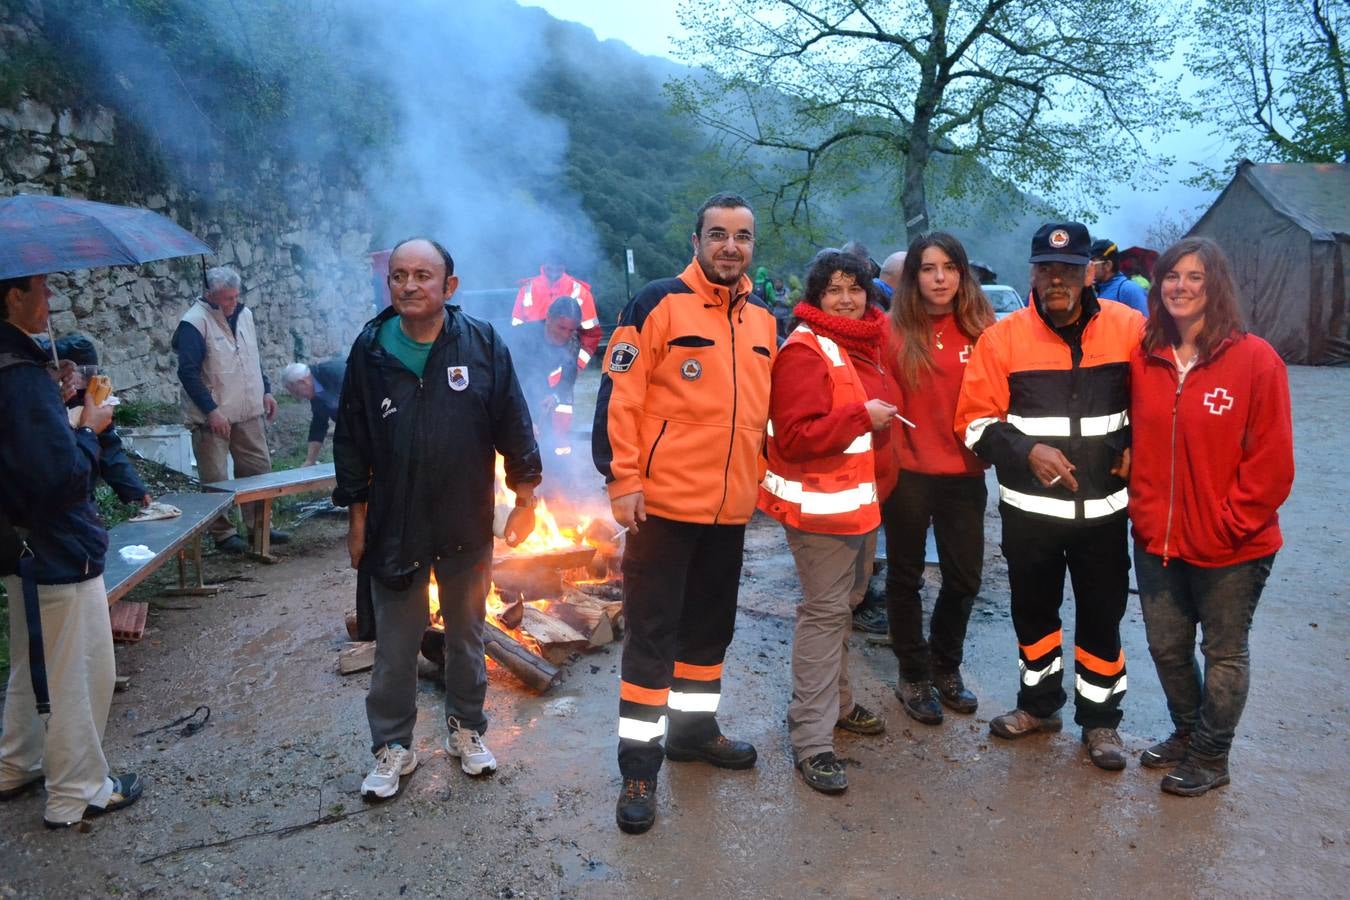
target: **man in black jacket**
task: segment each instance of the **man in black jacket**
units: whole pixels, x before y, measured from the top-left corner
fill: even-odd
[[[529,413],[504,343],[490,325],[467,316],[449,302],[458,286],[450,254],[430,239],[416,238],[399,243],[390,255],[388,280],[392,306],[367,323],[349,355],[334,438],[337,505],[351,507],[348,542],[352,565],[371,575],[378,642],[366,707],[377,764],[362,784],[363,797],[390,798],[418,764],[412,741],[416,712],[416,657],[428,619],[427,585],[434,570],[445,632],[445,715],[450,734],[445,747],[472,776],[494,770],[497,762],[480,738],[488,725],[483,709],[487,681],[484,660],[485,601],[491,578],[495,456],[504,456],[507,485],[517,496],[504,530],[509,545],[525,540],[534,528],[534,489],[541,479],[541,463]]]
[[[11,666],[0,741],[0,800],[10,800],[46,782],[45,824],[60,829],[134,803],[143,789],[135,774],[111,775],[101,747],[115,679],[114,657],[103,574],[108,538],[92,499],[101,453],[99,437],[111,424],[112,410],[87,398],[73,430],[46,354],[29,335],[47,330],[49,292],[43,274],[0,281],[0,480],[0,517],[8,552],[0,567],[9,604]],[[30,607],[39,609],[42,656],[30,656]],[[41,718],[43,688],[50,695],[50,718]]]
[[[297,399],[308,401],[311,407],[311,422],[308,434],[308,444],[306,457],[302,465],[309,466],[316,464],[326,437],[330,420],[336,421],[339,407],[341,388],[345,375],[346,366],[344,360],[333,358],[310,366],[302,363],[293,363],[283,370],[282,383],[285,390]]]

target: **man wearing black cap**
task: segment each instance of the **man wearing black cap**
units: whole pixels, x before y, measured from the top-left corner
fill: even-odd
[[[1003,525],[1002,550],[1008,562],[1014,624],[1019,644],[1020,685],[1016,709],[990,720],[990,731],[1008,740],[1061,729],[1059,710],[1064,705],[1062,631],[1060,615],[1066,569],[1072,581],[1075,600],[1075,719],[1093,764],[1108,771],[1125,768],[1124,750],[1117,732],[1126,680],[1119,630],[1128,592],[1127,518],[1129,358],[1140,339],[1143,318],[1123,304],[1099,302],[1092,288],[1084,286],[1091,239],[1082,223],[1045,224],[1032,239],[1032,293],[1030,305],[988,328],[977,342],[965,373],[954,425],[958,434],[978,456],[996,465]]]
[[[1098,239],[1091,244],[1091,256],[1096,293],[1099,299],[1109,299],[1128,305],[1147,317],[1148,312],[1146,291],[1119,271],[1119,249],[1115,243],[1107,239]]]

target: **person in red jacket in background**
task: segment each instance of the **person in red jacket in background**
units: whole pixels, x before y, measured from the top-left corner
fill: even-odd
[[[895,438],[903,478],[883,507],[887,562],[887,601],[892,645],[900,666],[896,694],[908,716],[933,726],[943,722],[942,704],[961,714],[975,713],[979,701],[965,686],[960,671],[968,620],[980,585],[984,556],[984,514],[987,501],[986,464],[959,440],[952,427],[965,368],[977,339],[996,317],[971,268],[963,245],[951,234],[936,232],[916,239],[905,253],[889,319],[897,346],[896,367],[901,413],[916,426],[900,428]],[[934,527],[941,581],[930,624],[929,639],[925,641],[920,590],[924,582],[926,536],[930,520]]]
[[[880,516],[879,503],[895,486],[897,467],[890,441],[897,389],[886,365],[889,323],[873,299],[875,292],[868,261],[831,248],[816,255],[807,274],[804,300],[793,310],[799,324],[784,343],[772,370],[767,472],[760,485],[757,507],[784,525],[802,586],[802,600],[797,609],[792,662],[793,694],[788,713],[789,733],[797,766],[809,787],[835,794],[848,788],[844,765],[833,753],[834,728],[870,735],[884,732],[884,721],[853,699],[848,679],[847,649],[853,609],[862,601],[871,571]]]
[[[1134,560],[1148,642],[1175,728],[1173,735],[1144,751],[1140,763],[1150,768],[1174,768],[1160,783],[1164,792],[1192,797],[1229,783],[1228,754],[1249,690],[1248,639],[1254,612],[1282,540],[1276,511],[1290,493],[1294,474],[1290,396],[1285,365],[1268,342],[1243,331],[1234,280],[1222,249],[1206,238],[1185,238],[1158,259],[1148,300],[1150,314],[1143,341],[1131,359],[1131,415],[1134,461],[1129,483],[1129,508],[1135,542]],[[1196,625],[1202,627],[1203,678],[1195,659]]]
[[[577,367],[584,370],[600,344],[601,332],[597,311],[590,285],[568,274],[560,257],[552,256],[541,267],[539,275],[522,281],[514,305],[511,325],[516,326],[545,319],[552,304],[557,298],[567,296],[577,301],[581,309],[581,318],[578,335],[580,345],[577,354]]]

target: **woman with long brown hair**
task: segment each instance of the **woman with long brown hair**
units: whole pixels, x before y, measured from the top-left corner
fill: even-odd
[[[1159,785],[1166,792],[1191,797],[1229,783],[1228,754],[1249,689],[1248,637],[1256,607],[1282,541],[1277,511],[1290,492],[1294,471],[1290,398],[1285,365],[1269,344],[1243,330],[1235,284],[1222,249],[1206,238],[1186,238],[1164,252],[1155,265],[1143,342],[1131,359],[1132,462],[1129,507],[1135,541],[1134,561],[1148,643],[1174,726],[1172,735],[1142,752],[1142,766],[1173,769]],[[1195,660],[1196,625],[1202,627],[1203,676]]]
[[[983,463],[954,435],[953,420],[965,366],[977,338],[996,319],[959,240],[948,233],[934,232],[917,239],[909,246],[890,314],[896,352],[901,413],[915,425],[896,429],[894,437],[902,475],[882,510],[886,542],[888,611],[893,649],[900,665],[896,694],[907,714],[921,723],[936,725],[943,721],[942,704],[959,713],[974,713],[978,700],[965,686],[960,671],[966,630],[975,595],[980,587],[984,544],[984,514],[987,498]],[[933,522],[942,581],[925,641],[921,598],[927,529]]]

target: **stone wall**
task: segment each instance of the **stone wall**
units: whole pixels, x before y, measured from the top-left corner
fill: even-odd
[[[54,194],[145,207],[164,213],[217,250],[206,265],[232,265],[242,274],[244,302],[254,311],[266,374],[275,381],[284,364],[345,354],[360,326],[374,311],[368,254],[371,237],[370,211],[360,187],[351,176],[304,165],[282,169],[264,158],[251,171],[226,181],[222,165],[206,162],[196,172],[174,174],[151,194],[112,188],[99,178],[109,167],[125,163],[126,147],[118,147],[119,120],[113,111],[99,107],[89,111],[55,109],[26,97],[9,109],[0,109],[0,197],[21,193]],[[143,400],[177,400],[178,386],[170,340],[182,312],[202,290],[202,259],[190,258],[129,268],[101,269],[53,276],[52,325],[57,336],[77,332],[92,337],[120,396]]]

